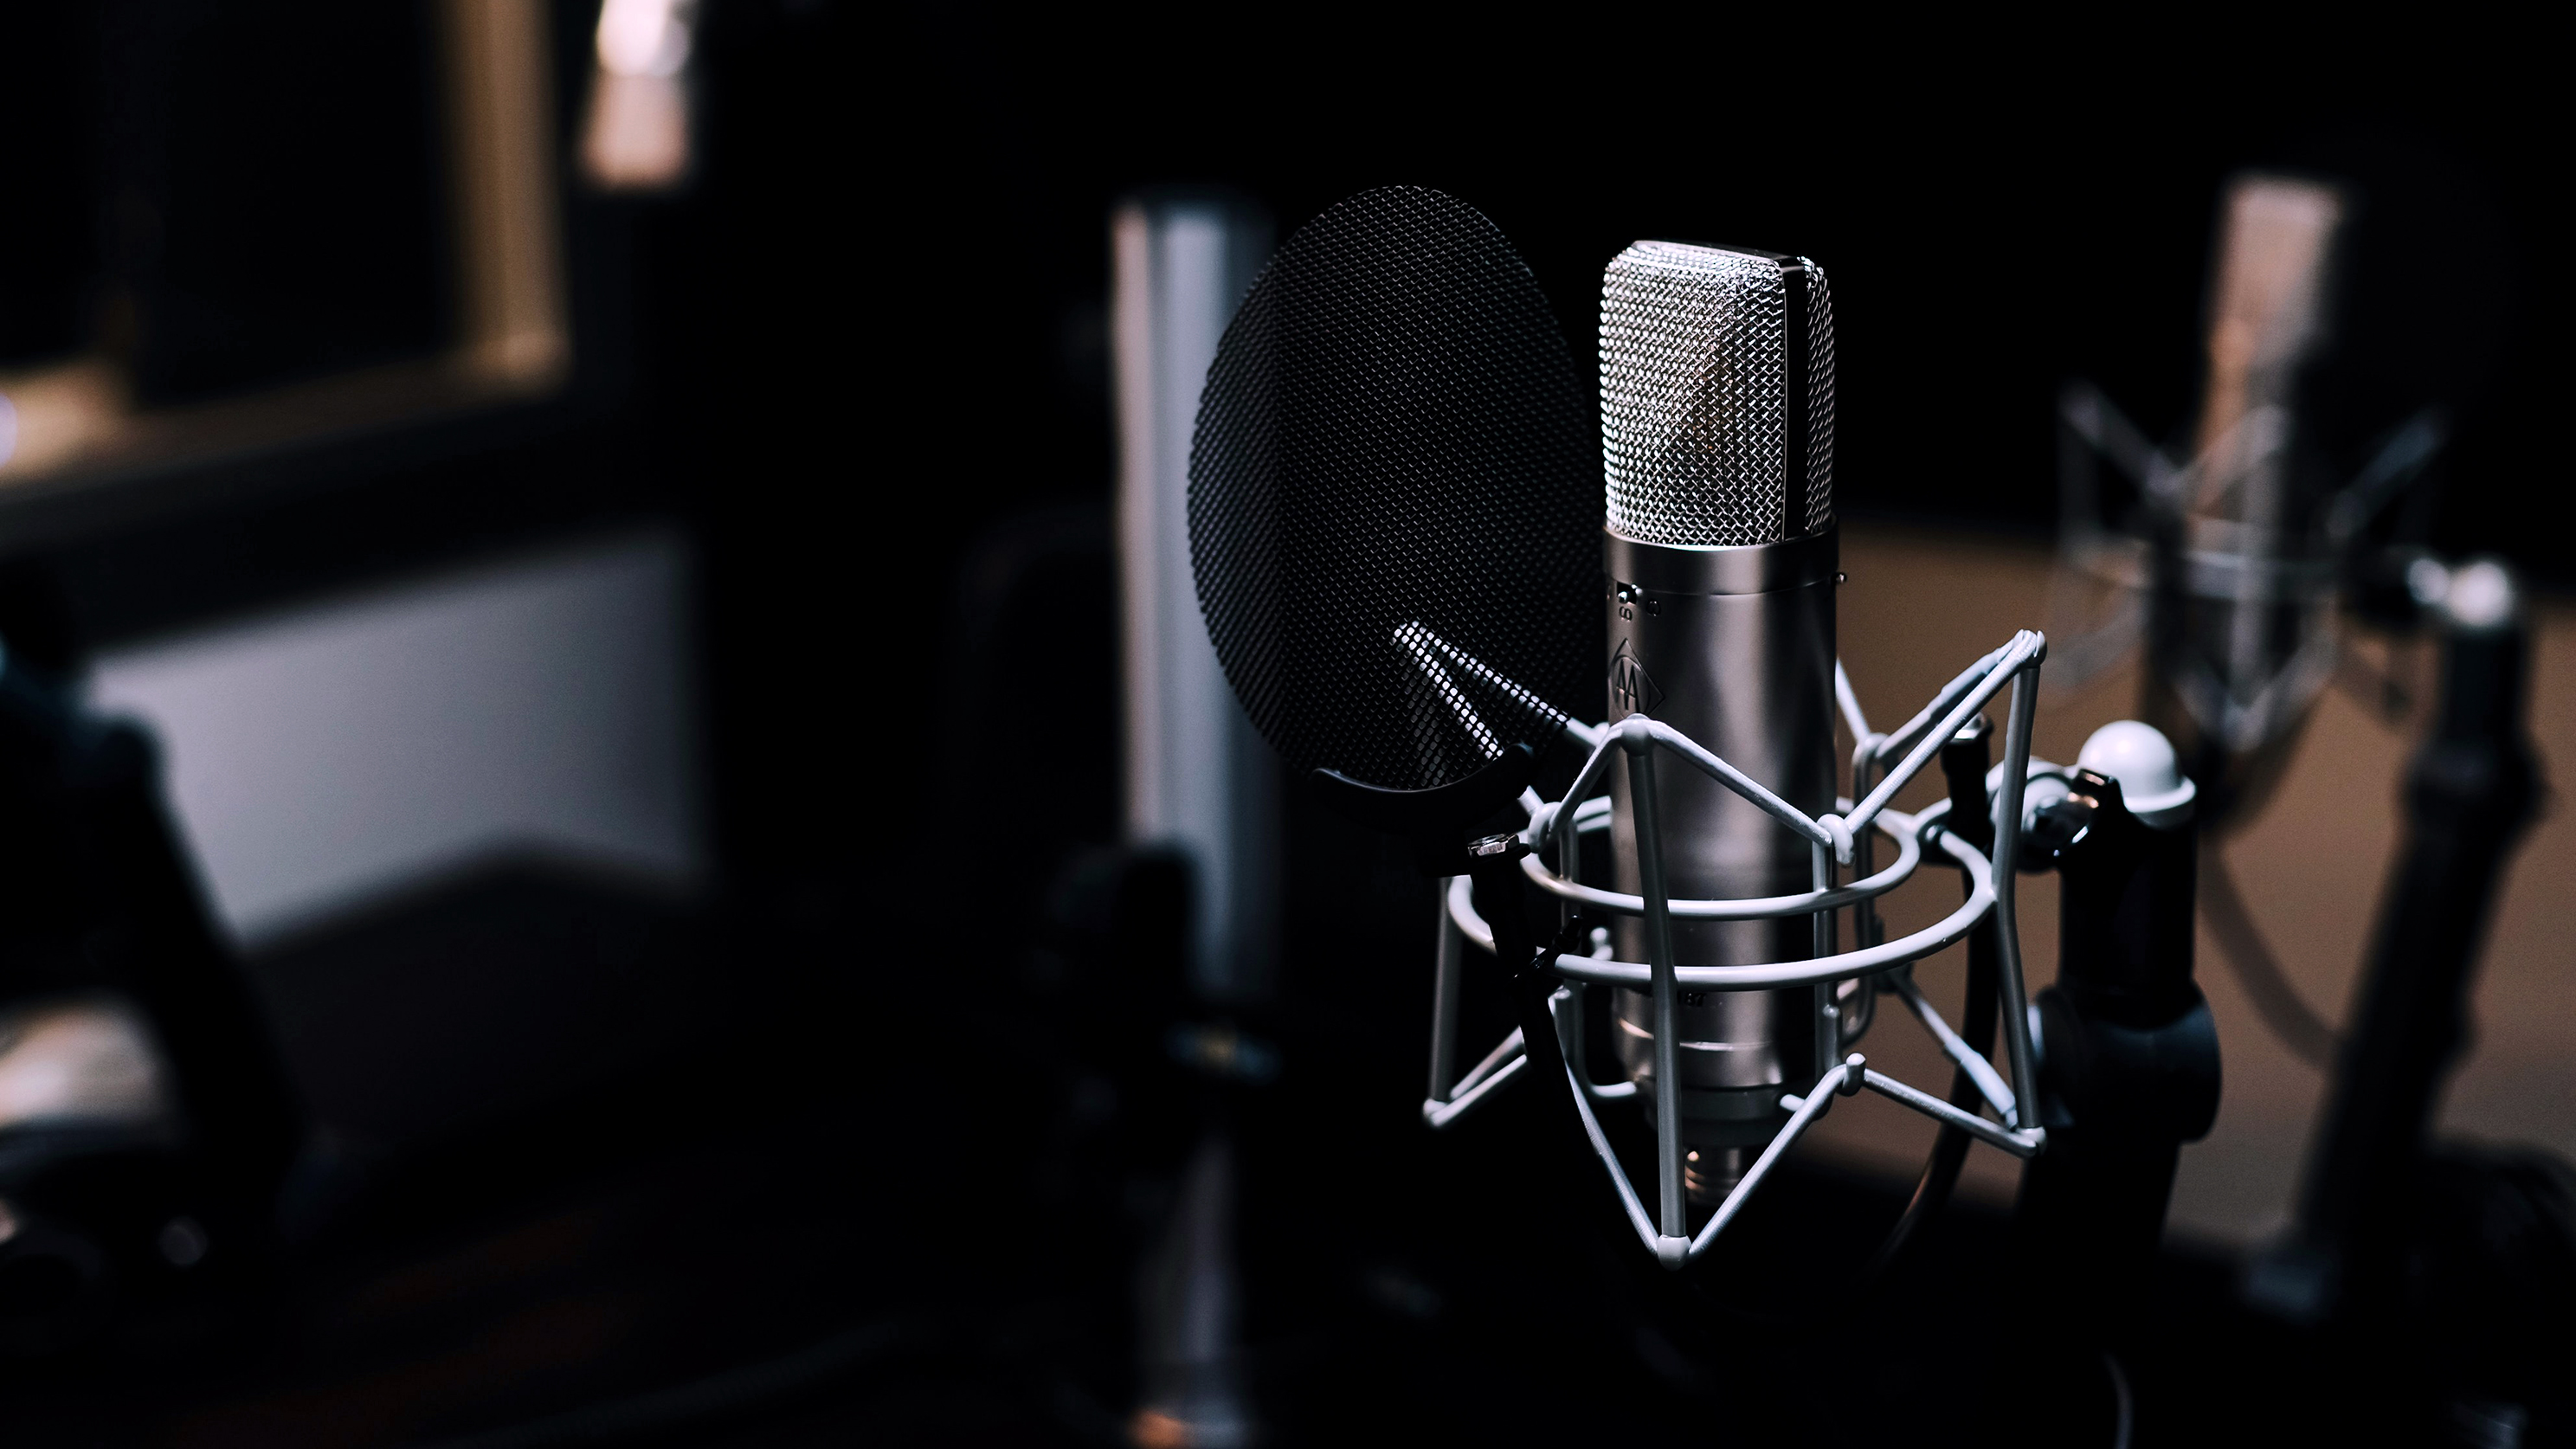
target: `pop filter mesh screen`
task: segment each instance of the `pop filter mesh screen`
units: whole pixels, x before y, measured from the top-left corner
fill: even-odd
[[[1486,217],[1438,191],[1400,186],[1354,195],[1302,227],[1273,257],[1222,339],[1202,397],[1190,461],[1189,524],[1196,589],[1221,665],[1256,726],[1297,771],[1325,766],[1387,789],[1425,789],[1465,777],[1515,741],[1546,749],[1567,716],[1600,709],[1602,488],[1596,428],[1569,350],[1530,271]]]

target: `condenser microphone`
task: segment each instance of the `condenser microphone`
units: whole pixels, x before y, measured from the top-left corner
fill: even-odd
[[[2337,577],[2328,527],[2329,493],[2300,466],[2299,422],[2308,377],[2330,339],[2333,271],[2349,203],[2336,187],[2290,178],[2249,174],[2232,181],[2223,208],[2211,286],[2205,389],[2176,531],[2155,574],[2149,621],[2152,690],[2171,690],[2201,746],[2200,772],[2213,775],[2223,756],[2246,754],[2292,731],[2331,671]],[[2151,697],[2149,710],[2183,725]]]
[[[1607,512],[1609,719],[1643,713],[1684,733],[1810,817],[1836,807],[1833,735],[1837,535],[1832,494],[1834,355],[1829,292],[1823,270],[1801,256],[1648,240],[1625,249],[1606,269],[1600,315],[1601,417]],[[1662,1135],[1679,1131],[1689,1197],[1704,1204],[1722,1199],[1783,1121],[1782,1094],[1817,1079],[1838,1051],[1809,988],[1680,993],[1673,1040],[1658,1039],[1650,991],[1619,989],[1615,1028],[1620,1059]],[[1789,896],[1818,887],[1811,848],[1754,803],[1699,770],[1664,768],[1642,754],[1613,763],[1614,868],[1618,891],[1710,900]],[[1719,967],[1802,960],[1835,950],[1813,917],[1671,921],[1669,943],[1650,942],[1647,917],[1625,916],[1616,926],[1619,957]],[[1641,879],[1634,786],[1645,785],[1664,848],[1661,883]]]
[[[1598,435],[1544,296],[1489,221],[1449,196],[1392,186],[1351,197],[1303,226],[1278,251],[1225,333],[1201,397],[1187,496],[1191,561],[1211,645],[1251,719],[1322,804],[1355,824],[1411,841],[1417,866],[1441,877],[1427,1127],[1446,1129],[1511,1080],[1558,1092],[1644,1249],[1669,1270],[1697,1262],[1796,1142],[1840,1098],[1871,1091],[2021,1158],[2045,1149],[2045,1134],[2014,1115],[2037,1092],[2013,912],[2014,861],[2045,638],[2026,629],[1961,672],[1905,726],[1873,733],[1834,667],[1833,324],[1825,275],[1806,258],[1694,245],[1640,242],[1609,264],[1602,294]],[[2001,1024],[2012,1086],[1915,995],[1908,1002],[1972,1081],[1965,1108],[1870,1068],[1836,1003],[1875,977],[1986,930],[1993,973],[1972,976],[1971,1023]],[[1993,837],[1893,808],[1894,797],[2009,688]],[[1966,898],[1933,926],[1839,949],[1832,921],[1899,886],[1936,853],[1961,870]],[[1469,944],[1494,955],[1519,1027],[1461,1077],[1454,1067]],[[1635,1097],[1656,1133],[1652,1180],[1644,1194],[1592,1107]],[[1593,1078],[1583,1004],[1593,986],[1614,991],[1622,1083]],[[1838,811],[1833,744],[1837,706],[1879,766],[1863,798]],[[1607,727],[1589,724],[1605,672],[1587,616],[1607,558]],[[1541,750],[1564,741],[1584,760],[1552,801],[1538,787]],[[1583,837],[1610,834],[1611,890],[1585,879]],[[1974,761],[1945,760],[1945,771],[1983,795],[1983,740]],[[1871,831],[1898,847],[1882,870],[1857,849]],[[1542,936],[1530,909],[1552,896],[1558,929]],[[1911,1211],[1872,1262],[1886,1263],[1918,1215]],[[1695,1227],[1686,1197],[1712,1206]]]

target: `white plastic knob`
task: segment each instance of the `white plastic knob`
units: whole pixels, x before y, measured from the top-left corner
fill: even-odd
[[[2077,765],[2118,781],[2127,807],[2142,823],[2159,828],[2178,823],[2189,815],[2197,791],[2194,782],[2180,773],[2177,756],[2169,740],[2157,729],[2140,721],[2122,720],[2103,726],[2089,737],[2078,756]]]

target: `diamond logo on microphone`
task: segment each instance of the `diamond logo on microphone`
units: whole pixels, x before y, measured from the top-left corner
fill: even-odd
[[[1614,718],[1622,718],[1631,713],[1652,713],[1665,696],[1635,655],[1631,653],[1629,642],[1622,639],[1610,663],[1609,678]]]

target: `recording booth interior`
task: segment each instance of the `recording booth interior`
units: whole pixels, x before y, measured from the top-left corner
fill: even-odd
[[[2576,939],[2554,783],[2576,766],[2558,165],[2538,50],[2484,34],[2198,33],[1784,37],[1757,66],[1733,21],[1128,14],[768,0],[113,0],[0,20],[0,946],[0,1419],[12,1443],[222,1445],[892,1444],[2569,1442],[2576,1263]]]

